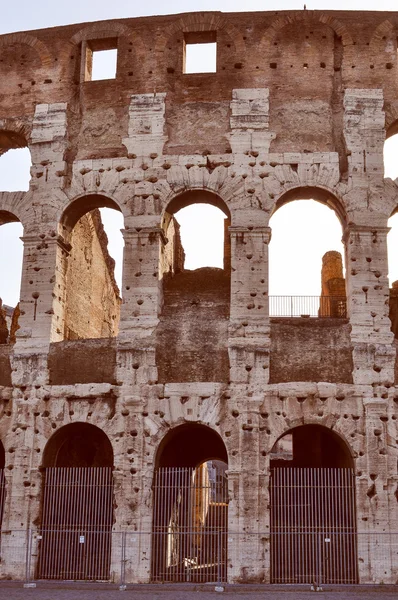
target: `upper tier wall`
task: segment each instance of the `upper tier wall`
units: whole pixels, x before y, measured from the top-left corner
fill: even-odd
[[[275,134],[270,151],[344,152],[343,133],[343,88],[383,89],[388,126],[398,117],[398,78],[397,55],[398,13],[370,12],[303,11],[226,14],[215,12],[117,20],[75,25],[0,36],[0,96],[2,104],[0,120],[18,119],[21,132],[26,136],[31,130],[36,104],[68,103],[68,148],[66,160],[126,156],[127,152],[123,142],[128,128],[129,106],[131,94],[166,93],[166,144],[163,152],[170,154],[223,153],[230,151],[230,103],[233,89],[270,88],[269,130]],[[192,33],[199,33],[205,41],[210,31],[217,41],[217,72],[208,74],[183,74],[184,39],[196,41]],[[113,80],[85,82],[83,54],[87,46],[96,49],[116,45],[118,50],[117,77]],[[309,100],[312,104],[311,111],[307,110]]]

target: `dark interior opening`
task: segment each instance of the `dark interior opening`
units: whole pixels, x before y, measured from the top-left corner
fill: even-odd
[[[43,467],[113,467],[113,452],[111,444],[105,433],[100,429],[93,425],[79,422],[67,425],[54,434],[47,444],[43,456]]]
[[[156,467],[190,467],[195,468],[207,461],[212,460],[216,460],[228,463],[228,455],[224,444],[221,438],[215,431],[208,427],[203,425],[193,423],[180,426],[171,430],[161,442],[157,455]]]
[[[338,468],[354,468],[352,456],[348,447],[341,437],[325,427],[317,425],[304,425],[293,429],[281,437],[275,444],[271,452],[271,469],[275,467]]]

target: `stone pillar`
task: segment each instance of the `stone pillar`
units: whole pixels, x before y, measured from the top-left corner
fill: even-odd
[[[39,190],[45,193],[48,190],[62,189],[66,186],[67,164],[64,158],[68,143],[67,136],[67,103],[54,103],[52,104],[36,104],[31,137],[29,141],[29,148],[31,153],[32,163],[31,173],[32,177],[30,185],[31,190]]]
[[[118,339],[118,380],[122,382],[128,396],[128,386],[140,383],[155,383],[157,379],[157,370],[155,356],[155,344],[154,333],[159,321],[158,317],[162,304],[162,283],[159,277],[159,269],[161,246],[167,242],[163,230],[157,227],[132,228],[123,231],[125,243],[124,254],[121,316]]]
[[[271,235],[270,227],[230,227],[231,241],[231,301],[229,343],[229,350],[231,374],[231,382],[235,383],[264,384],[268,383],[269,375],[269,349],[270,343],[268,297],[268,246]]]
[[[13,398],[14,411],[13,420],[15,425],[4,438],[6,491],[2,528],[1,552],[0,577],[7,579],[13,578],[22,580],[25,576],[26,554],[29,527],[33,527],[32,522],[32,507],[36,502],[40,487],[37,470],[31,467],[35,459],[32,455],[34,451],[34,435],[33,418],[31,409],[34,399],[30,397],[28,403],[24,398]]]
[[[396,474],[396,453],[392,451],[389,439],[396,437],[394,422],[389,432],[388,399],[369,398],[364,400],[364,405],[366,421],[366,473],[362,472],[357,492],[358,530],[358,550],[360,583],[382,583],[389,584],[396,583],[396,557],[392,557],[391,548],[392,540],[388,534],[391,532],[395,534],[393,512],[390,512],[389,493],[389,477]],[[394,513],[397,512],[395,499]]]
[[[142,227],[123,231],[125,243],[123,269],[123,278],[122,291],[123,301],[121,312],[120,334],[123,339],[149,337],[158,323],[158,317],[162,304],[161,280],[159,278],[159,265],[161,245],[167,243],[163,230],[157,227]]]
[[[30,383],[39,384],[47,383],[46,356],[50,342],[63,340],[64,288],[66,259],[70,250],[61,237],[54,234],[52,238],[41,236],[26,236],[22,238],[24,243],[24,254],[21,289],[19,329],[16,335],[16,343],[14,347],[13,370],[13,384],[26,385]],[[20,362],[24,354],[30,354],[29,360],[32,360],[32,350],[35,358],[35,364],[32,363],[31,368],[27,369],[24,361]]]
[[[353,350],[354,369],[353,373],[354,383],[359,384],[369,384],[376,383],[391,385],[394,381],[394,372],[395,350],[392,345],[393,337],[389,315],[389,298],[387,252],[387,243],[386,239],[389,229],[385,227],[376,227],[349,225],[344,234],[344,239],[346,247],[346,255],[347,273],[346,277],[348,312],[352,328],[351,335]]]

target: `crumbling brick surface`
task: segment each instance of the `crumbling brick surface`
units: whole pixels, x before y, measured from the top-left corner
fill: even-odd
[[[59,342],[51,344],[49,348],[48,359],[49,381],[51,385],[72,385],[80,383],[116,383],[116,345],[114,340],[110,339],[89,339],[82,341],[78,340]]]
[[[277,383],[293,381],[321,381],[335,383],[352,383],[352,372],[353,368],[352,355],[352,346],[350,336],[350,327],[346,320],[342,319],[324,318],[314,319],[308,318],[278,319],[274,317],[271,321],[270,377],[270,383]]]
[[[156,331],[157,341],[156,362],[158,367],[159,381],[163,383],[183,381],[190,382],[200,381],[229,382],[229,364],[227,346],[230,282],[229,276],[220,269],[203,268],[193,271],[184,271],[168,281],[164,288],[164,304],[159,326]]]
[[[11,371],[10,356],[9,356],[11,348],[8,344],[4,344],[0,346],[0,386],[11,386],[12,384],[11,375]]]

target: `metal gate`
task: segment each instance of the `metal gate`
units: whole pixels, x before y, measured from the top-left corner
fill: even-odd
[[[5,483],[5,471],[4,469],[0,469],[0,553],[1,551],[1,545],[2,537],[1,533],[2,527],[2,522],[5,505],[6,488]],[[0,556],[1,558],[1,553]]]
[[[90,580],[108,580],[110,576],[111,544],[111,535],[113,520],[113,486],[112,469],[108,467],[73,468],[65,467],[45,468],[41,537],[39,549],[38,578],[47,579]]]
[[[5,473],[4,469],[0,469],[0,530],[1,532],[2,521],[4,509],[5,501],[5,496],[6,492],[5,485]]]
[[[271,582],[287,584],[302,583],[311,583],[350,584],[357,583],[357,552],[355,498],[355,478],[352,469],[344,468],[282,468],[272,468],[270,489],[271,505]]]
[[[160,468],[155,472],[154,498],[152,560],[152,580],[159,582],[191,582],[226,581],[227,545],[228,496],[225,464],[218,461],[209,461],[196,468]]]

